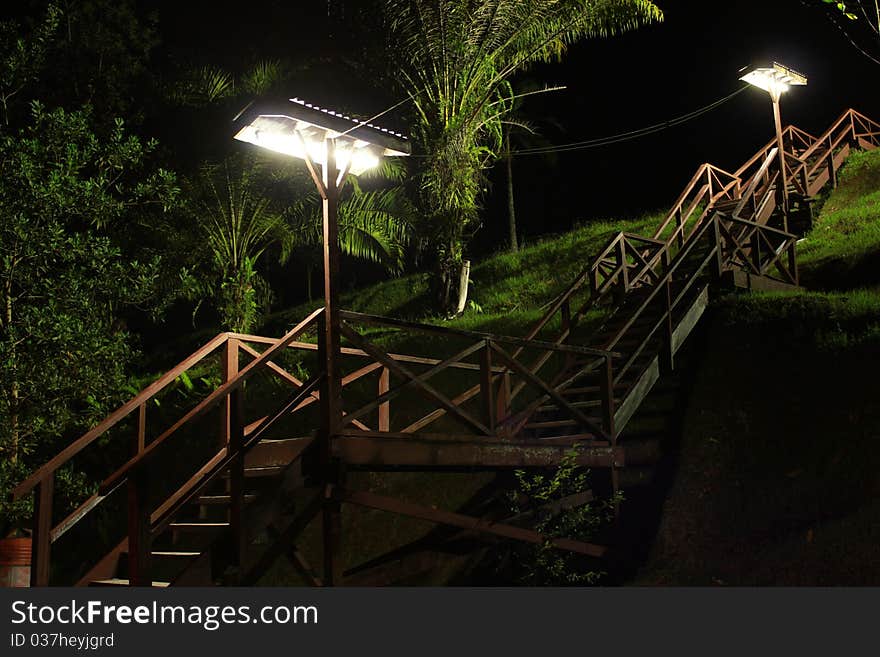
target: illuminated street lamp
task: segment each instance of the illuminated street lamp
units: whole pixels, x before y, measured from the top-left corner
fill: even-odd
[[[382,156],[408,156],[411,151],[410,145],[402,134],[365,122],[358,121],[342,113],[316,106],[297,98],[249,105],[234,119],[238,130],[234,138],[279,153],[304,160],[323,201],[324,314],[321,322],[322,366],[325,372],[320,394],[322,424],[319,438],[324,484],[339,483],[340,469],[332,466],[331,439],[338,431],[342,419],[340,353],[340,322],[338,292],[340,253],[338,233],[338,208],[340,193],[349,174],[358,175],[378,165]],[[337,551],[325,549],[328,544],[337,545],[341,523],[338,504],[325,499],[324,512],[325,554],[325,585],[338,585],[342,577]]]
[[[786,216],[788,211],[788,202],[787,179],[780,107],[780,100],[783,93],[793,86],[806,86],[807,78],[803,75],[774,61],[770,67],[762,67],[744,68],[740,72],[745,72],[740,79],[769,93],[773,104],[775,127],[780,164],[783,205]]]

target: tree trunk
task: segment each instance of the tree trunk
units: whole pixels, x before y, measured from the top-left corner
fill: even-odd
[[[459,281],[458,292],[458,298],[456,306],[456,315],[460,314],[464,312],[468,296],[468,290],[470,267],[470,260],[465,260],[462,264]]]
[[[10,416],[9,420],[10,442],[9,460],[13,464],[17,463],[18,459],[20,443],[19,409],[20,397],[20,387],[17,377],[17,365],[15,341],[13,337],[10,341],[10,357],[12,361],[12,372],[9,393]],[[13,305],[12,296],[12,281],[10,276],[6,284],[4,292],[5,299],[4,318],[7,332],[12,338]]]
[[[508,211],[509,227],[509,248],[514,252],[518,251],[515,205],[512,160],[509,131],[505,137],[506,156],[507,178]]]

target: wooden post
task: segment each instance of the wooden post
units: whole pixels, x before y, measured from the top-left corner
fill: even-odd
[[[510,372],[506,369],[500,377],[500,383],[496,400],[496,422],[499,424],[505,421],[510,416],[510,403],[511,387]]]
[[[133,455],[139,455],[145,450],[146,424],[146,403],[142,403],[138,409],[138,424],[134,442],[132,446]]]
[[[496,425],[495,410],[496,412],[494,394],[493,381],[491,347],[491,341],[487,339],[480,354],[480,396],[484,422],[494,435]]]
[[[683,217],[682,208],[683,207],[679,206],[676,211],[675,218],[676,216],[676,222],[677,240],[679,249],[683,248],[684,244],[684,238]]]
[[[713,215],[713,227],[714,239],[716,250],[716,273],[719,279],[722,277],[724,270],[724,265],[723,250],[720,231],[720,217],[717,213]]]
[[[602,396],[603,427],[605,431],[611,438],[613,444],[616,443],[616,435],[614,419],[615,411],[614,386],[613,365],[611,356],[605,356],[600,378],[600,385]]]
[[[381,432],[390,432],[390,402],[385,402],[379,405],[378,414],[378,430]],[[390,369],[384,366],[380,371],[378,390],[379,397],[388,392],[390,388]]]
[[[152,580],[150,572],[151,537],[150,509],[148,499],[149,495],[147,474],[142,467],[136,467],[129,475],[127,486],[128,494],[128,552],[129,586],[152,586]]]
[[[239,339],[228,338],[226,343],[222,358],[222,379],[224,383],[228,382],[237,376],[239,368]],[[231,396],[227,396],[224,402],[223,409],[221,416],[221,422],[220,447],[228,447],[230,442],[230,426],[232,411],[232,400]]]
[[[344,182],[337,165],[335,139],[326,139],[325,144],[325,161],[322,174],[323,208],[324,297],[325,307],[319,325],[319,358],[325,375],[320,394],[321,422],[318,438],[318,446],[322,479],[325,495],[322,514],[324,547],[324,581],[327,586],[341,586],[343,569],[341,557],[341,510],[340,503],[332,499],[332,488],[340,483],[343,476],[342,466],[332,455],[332,440],[338,432],[342,419],[340,354],[341,350],[338,281],[340,266],[340,255],[338,231],[338,208],[340,188]]]
[[[136,468],[131,474],[127,482],[128,510],[128,566],[130,586],[152,586],[150,570],[151,536],[150,512],[148,502],[148,478],[142,468]],[[132,455],[136,456],[144,452],[146,429],[146,404],[141,404],[138,410],[138,423],[132,446]]]
[[[761,262],[760,235],[759,230],[754,230],[751,240],[750,256],[752,257],[753,265],[758,275],[763,275],[764,273],[762,269]]]
[[[568,331],[572,328],[571,321],[571,310],[570,299],[566,298],[563,302],[560,308],[561,318],[561,328],[563,332]]]
[[[669,271],[670,264],[669,251],[664,251],[664,264],[666,272],[666,279],[664,284],[665,290],[665,340],[663,357],[661,359],[667,372],[672,372],[674,368],[673,341],[672,295],[671,284],[671,274]]]
[[[233,567],[238,574],[245,563],[246,551],[246,533],[244,523],[244,486],[245,488],[243,447],[244,441],[244,391],[242,387],[229,394],[230,418],[230,437],[227,454],[235,456],[229,465],[229,490],[230,498],[229,519],[232,541],[232,561]]]
[[[54,471],[44,477],[37,485],[34,490],[34,507],[30,583],[31,587],[49,586],[50,564],[53,490],[54,486]]]
[[[780,92],[777,90],[771,92],[771,97],[773,104],[774,119],[776,131],[778,152],[780,168],[780,186],[781,194],[779,197],[780,204],[783,210],[783,230],[788,231],[789,198],[788,193],[788,177],[786,169],[784,142],[782,128],[780,106]]]
[[[571,303],[569,298],[566,298],[560,308],[561,318],[561,331],[570,333],[573,327],[572,325],[571,312]],[[570,352],[566,352],[564,356],[564,362],[563,366],[566,370],[571,367],[573,360],[572,354]],[[570,335],[563,340],[563,343],[569,342]]]
[[[833,188],[837,188],[837,175],[834,163],[833,143],[831,135],[829,135],[828,142],[828,162],[829,180]]]

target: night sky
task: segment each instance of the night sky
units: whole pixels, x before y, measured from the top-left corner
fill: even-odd
[[[809,76],[809,87],[795,89],[783,99],[783,121],[820,135],[848,106],[880,118],[880,67],[857,52],[814,0],[748,0],[717,2],[698,0],[656,0],[667,16],[665,22],[610,39],[585,42],[572,48],[563,63],[537,67],[526,76],[539,84],[567,86],[566,90],[528,101],[523,108],[526,118],[539,128],[544,143],[560,144],[617,134],[670,120],[721,99],[740,88],[737,72],[742,66],[776,60]],[[520,230],[529,238],[544,233],[562,231],[591,218],[621,217],[668,208],[701,163],[708,161],[732,172],[773,136],[771,106],[766,93],[752,88],[696,120],[635,141],[549,157],[523,156],[514,162]],[[352,0],[253,0],[247,3],[144,1],[144,5],[160,9],[163,56],[177,61],[212,62],[231,67],[263,57],[319,56],[331,62],[357,57],[351,45],[372,35],[358,32],[360,26],[340,22],[355,4]],[[340,103],[367,113],[377,112],[402,99],[392,86],[341,66],[329,66],[323,80],[310,75],[289,92],[325,104]],[[503,234],[505,200],[500,167],[491,176],[485,224],[473,244],[475,254],[497,248]],[[407,132],[405,113],[397,112],[384,120],[388,126]],[[880,43],[866,40],[874,53],[880,52]]]

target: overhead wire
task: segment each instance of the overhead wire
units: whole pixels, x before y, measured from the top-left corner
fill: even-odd
[[[631,131],[589,140],[549,146],[514,150],[510,152],[512,156],[539,155],[566,152],[595,148],[629,141],[660,132],[668,129],[694,120],[728,102],[750,87],[746,85],[736,91],[701,108],[667,121]]]

